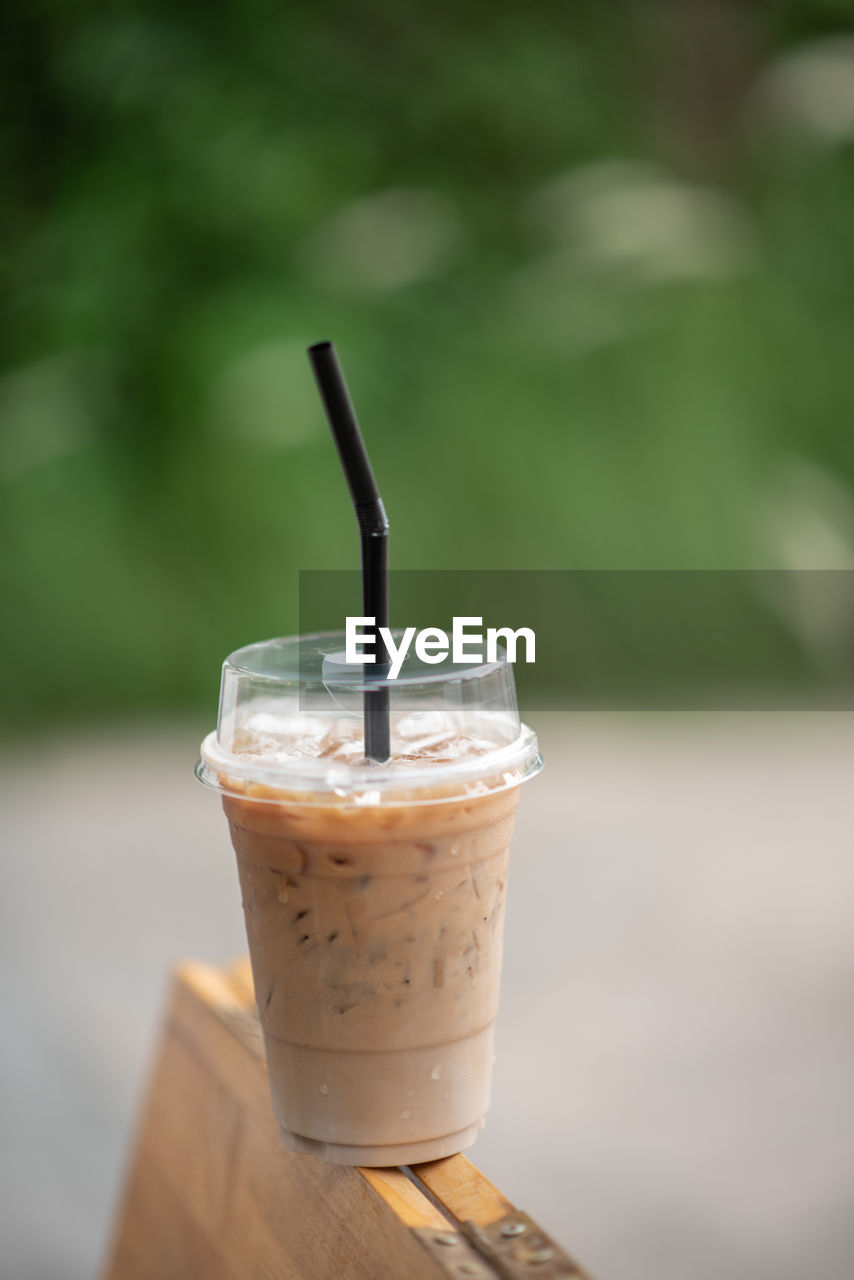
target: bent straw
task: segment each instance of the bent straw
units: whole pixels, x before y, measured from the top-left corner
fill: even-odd
[[[378,631],[381,626],[388,627],[388,544],[389,524],[333,344],[329,341],[316,343],[307,349],[350,491],[359,527],[361,547],[363,615],[374,618],[377,631],[377,677],[382,678],[388,670],[388,653]],[[365,756],[379,763],[388,760],[390,752],[389,691],[385,685],[371,689],[366,687],[363,697]]]

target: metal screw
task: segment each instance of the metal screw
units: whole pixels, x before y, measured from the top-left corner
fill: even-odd
[[[458,1243],[459,1237],[456,1235],[449,1232],[440,1232],[433,1237],[436,1243],[446,1246],[454,1245]]]
[[[504,1223],[500,1229],[501,1235],[508,1237],[518,1236],[525,1232],[526,1228],[524,1223],[517,1221],[512,1221]]]
[[[537,1264],[549,1261],[553,1258],[554,1254],[553,1248],[547,1246],[535,1250],[528,1254],[527,1261],[532,1264]]]

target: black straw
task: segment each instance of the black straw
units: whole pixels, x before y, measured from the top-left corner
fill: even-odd
[[[373,474],[355,414],[333,344],[327,341],[314,344],[307,350],[349,487],[360,531],[362,571],[362,600],[363,614],[374,618],[378,636],[375,669],[378,679],[387,675],[389,654],[379,635],[379,627],[389,625],[388,589],[388,544],[389,524]],[[373,689],[366,688],[363,696],[365,756],[378,762],[388,760],[390,752],[389,708],[388,687],[384,685]]]

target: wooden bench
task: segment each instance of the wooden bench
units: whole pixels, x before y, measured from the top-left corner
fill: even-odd
[[[280,1143],[270,1106],[261,1036],[247,960],[226,971],[190,962],[178,968],[104,1280],[363,1280],[404,1277],[408,1280],[476,1280],[581,1277],[585,1274],[527,1215],[519,1211],[462,1154],[418,1166],[385,1169],[345,1168],[291,1152]]]

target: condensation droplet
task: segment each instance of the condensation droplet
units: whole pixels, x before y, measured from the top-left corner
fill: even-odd
[[[437,1080],[441,1078],[442,1073],[442,1069],[441,1064],[437,1064],[432,1067],[431,1075],[432,1079]]]
[[[320,1089],[320,1093],[324,1095],[328,1094],[329,1090],[327,1084],[321,1084],[319,1088]]]
[[[412,1116],[412,1110],[404,1110],[401,1114],[401,1118],[406,1119],[410,1119]]]
[[[434,898],[438,901],[442,899],[444,895],[444,890],[440,890],[435,893]]]
[[[282,904],[286,904],[289,900],[289,894],[283,890],[278,893],[278,899]]]

